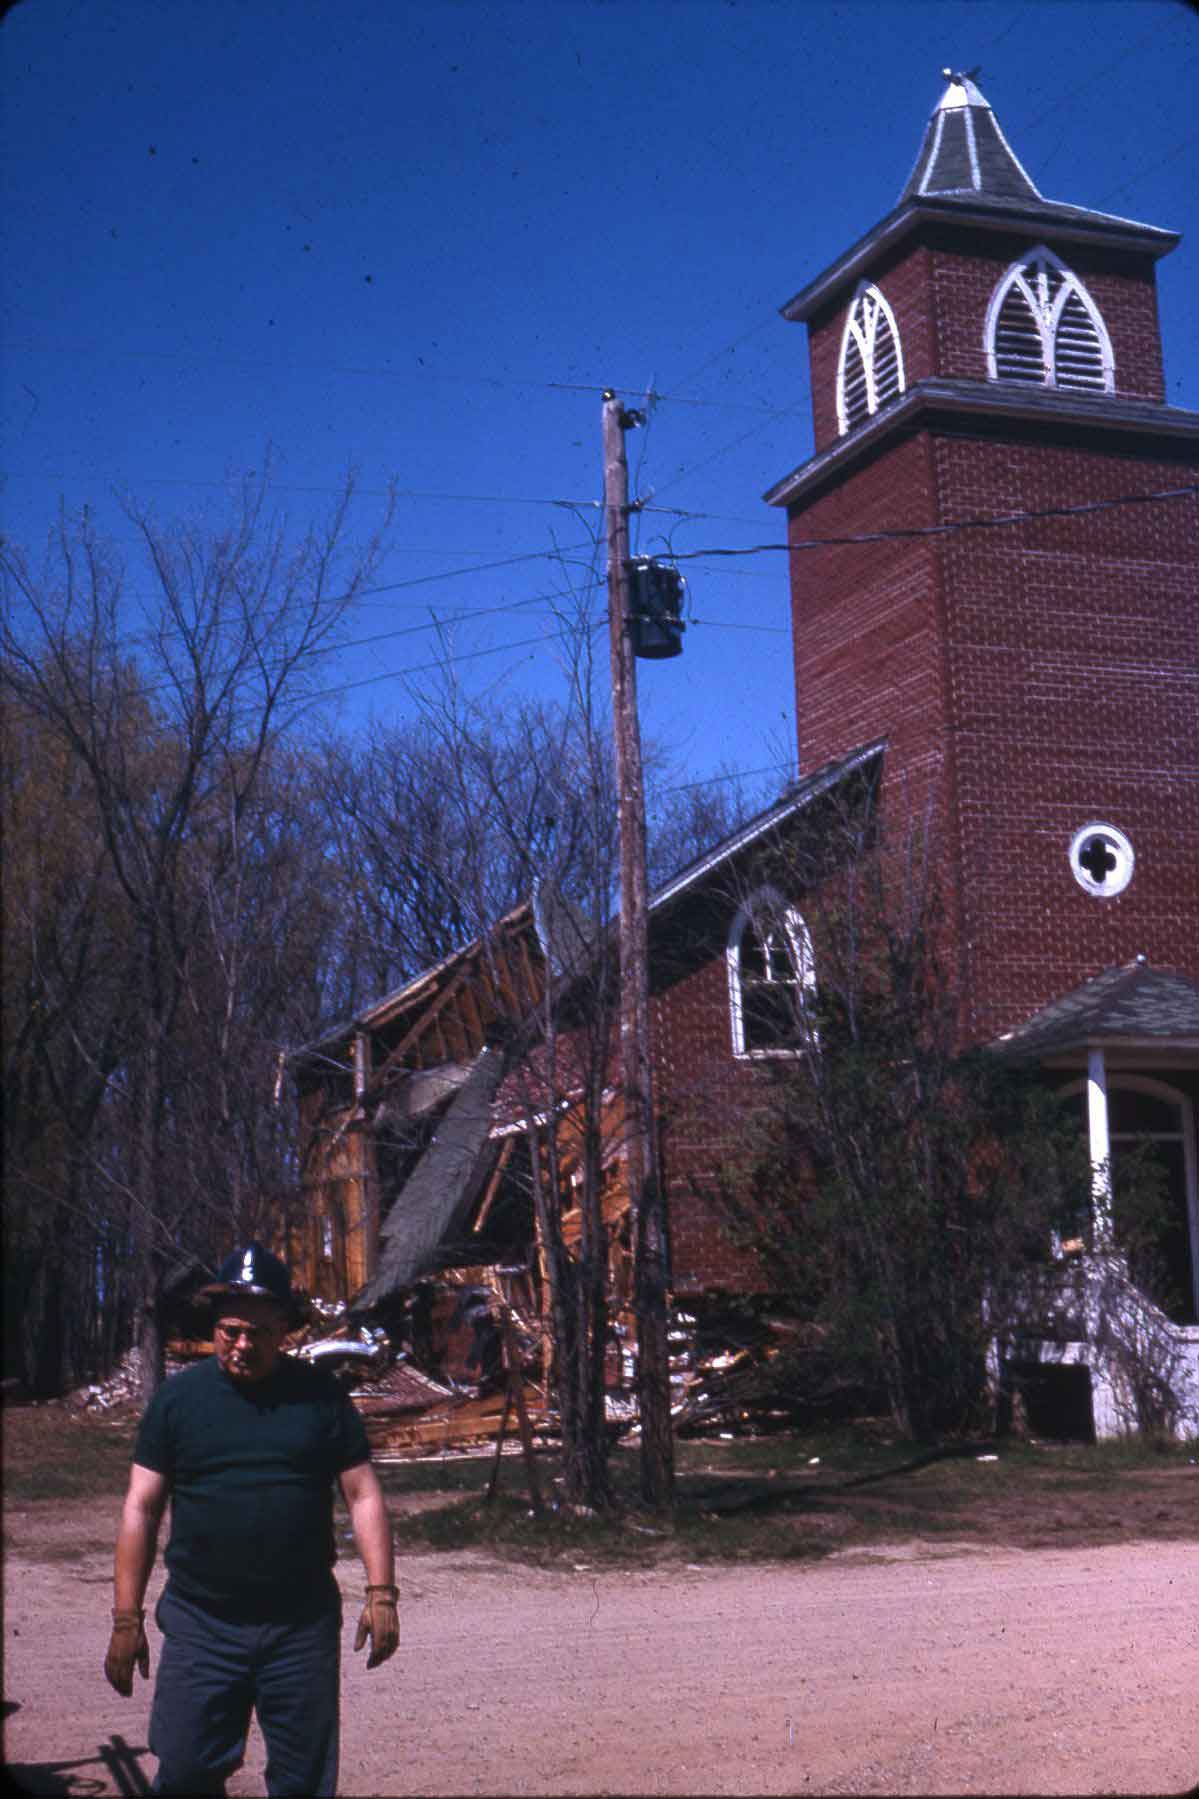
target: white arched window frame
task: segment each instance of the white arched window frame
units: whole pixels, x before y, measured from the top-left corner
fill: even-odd
[[[866,282],[860,283],[848,312],[840,346],[836,384],[836,404],[840,435],[844,435],[905,389],[906,384],[900,338],[893,311],[879,288]]]
[[[1109,336],[1100,311],[1079,278],[1049,249],[1040,245],[1009,267],[991,295],[984,326],[984,344],[989,380],[1013,380],[1077,391],[1114,392],[1114,356]],[[1005,302],[1015,301],[1004,320]]]
[[[729,931],[726,954],[728,973],[732,1046],[736,1057],[802,1054],[813,1042],[813,1033],[803,1028],[803,1010],[816,985],[815,964],[810,933],[799,911],[787,903],[774,888],[764,887],[755,892],[736,914]],[[770,1018],[781,1018],[787,1023],[776,1035],[767,1028]]]
[[[1108,1136],[1112,1148],[1121,1142],[1159,1141],[1180,1144],[1182,1149],[1185,1210],[1190,1237],[1192,1273],[1192,1297],[1197,1316],[1199,1312],[1199,1182],[1194,1105],[1186,1093],[1155,1078],[1116,1071],[1106,1073],[1104,1108],[1106,1113],[1107,1096],[1118,1090],[1140,1093],[1164,1103],[1175,1111],[1178,1126],[1167,1131],[1139,1131],[1133,1134],[1109,1129]],[[1087,1082],[1079,1080],[1068,1083],[1062,1090],[1063,1097],[1085,1096]]]

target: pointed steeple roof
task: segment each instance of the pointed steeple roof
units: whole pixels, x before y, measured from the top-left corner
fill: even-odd
[[[931,195],[975,195],[1007,200],[1039,200],[1042,196],[1006,140],[993,112],[973,78],[979,70],[959,74],[947,69],[941,71],[949,84],[929,120],[915,166],[900,196],[900,202]]]
[[[1179,234],[1124,217],[1044,198],[1013,151],[975,80],[978,69],[965,73],[943,72],[949,84],[927,124],[917,162],[892,211],[780,308],[786,320],[805,321],[910,233],[941,221],[966,226],[1001,227],[1158,257],[1169,253],[1179,242]]]

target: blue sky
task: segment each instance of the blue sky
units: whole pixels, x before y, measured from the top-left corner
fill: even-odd
[[[475,691],[554,693],[561,680],[552,600],[566,572],[585,585],[601,487],[600,389],[664,395],[630,445],[636,493],[652,494],[638,547],[658,553],[781,541],[783,523],[760,495],[811,452],[805,330],[779,319],[778,306],[894,205],[942,87],[941,66],[973,68],[1011,143],[1044,194],[1181,230],[1184,243],[1159,269],[1169,401],[1199,408],[1198,17],[1178,0],[822,4],[817,0],[560,0],[499,5],[463,0],[21,0],[0,28],[4,112],[3,529],[36,548],[62,501],[126,532],[112,494],[123,487],[168,516],[219,506],[228,479],[273,455],[279,489],[298,522],[330,497],[350,463],[359,469],[363,531],[390,477],[403,489],[381,582],[408,583],[364,602],[352,635],[398,634],[331,656],[327,673],[345,726],[411,715],[443,621],[462,682]],[[673,746],[691,778],[780,766],[795,740],[784,557],[689,561],[693,623],[681,660],[639,666],[643,729]]]

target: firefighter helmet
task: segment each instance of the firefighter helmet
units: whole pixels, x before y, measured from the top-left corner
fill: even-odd
[[[223,1298],[250,1295],[273,1299],[285,1309],[290,1323],[298,1322],[303,1314],[303,1308],[292,1288],[289,1272],[284,1263],[256,1240],[246,1246],[233,1251],[221,1264],[215,1281],[200,1289],[200,1296],[216,1302]]]

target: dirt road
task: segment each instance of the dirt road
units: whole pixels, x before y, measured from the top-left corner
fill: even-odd
[[[341,1791],[346,1795],[557,1794],[1179,1794],[1199,1782],[1199,1547],[1177,1542],[1067,1551],[888,1550],[793,1567],[616,1572],[524,1570],[471,1557],[405,1558],[401,1653],[372,1675],[348,1651],[354,1598],[348,1598]],[[106,1795],[140,1791],[156,1765],[145,1749],[150,1687],[123,1702],[105,1686],[100,1670],[108,1629],[109,1555],[97,1549],[72,1565],[21,1558],[19,1524],[5,1570],[6,1763],[28,1791]],[[263,1794],[261,1744],[255,1734],[233,1794]],[[354,1567],[345,1566],[347,1596],[360,1591]]]

